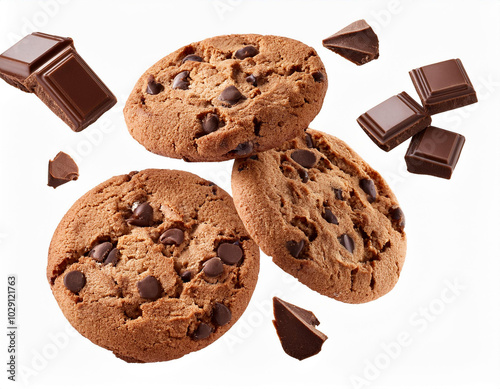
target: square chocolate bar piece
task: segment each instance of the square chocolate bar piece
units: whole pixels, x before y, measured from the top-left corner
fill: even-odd
[[[453,59],[415,69],[410,72],[410,76],[424,107],[430,115],[450,110],[478,102],[476,93],[460,59]]]
[[[465,141],[465,137],[459,134],[436,127],[431,126],[419,133],[412,138],[410,145],[405,156],[407,167],[409,172],[419,174],[424,174],[449,179],[459,159]]]
[[[418,103],[409,96],[405,91],[386,100],[360,116],[357,120],[358,123],[372,140],[384,151],[388,151],[402,143],[417,133],[423,130],[430,125],[431,121],[430,117]]]

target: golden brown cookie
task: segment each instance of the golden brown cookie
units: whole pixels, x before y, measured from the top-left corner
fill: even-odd
[[[182,158],[188,161],[221,161],[253,154],[276,147],[300,134],[320,111],[327,88],[326,72],[322,62],[314,49],[298,41],[284,37],[249,34],[219,36],[188,45],[163,58],[144,73],[135,86],[123,110],[130,134],[150,152],[174,158]]]
[[[259,269],[259,248],[250,238],[237,214],[231,196],[212,183],[187,172],[151,169],[111,178],[90,191],[75,203],[61,221],[54,234],[49,251],[47,275],[53,294],[66,317],[79,332],[96,344],[114,352],[116,356],[130,362],[154,362],[174,359],[207,346],[227,331],[243,313],[255,288]]]
[[[404,261],[406,249],[406,238],[404,230],[404,215],[394,195],[382,177],[341,140],[327,134],[309,129],[299,137],[284,144],[280,147],[257,155],[235,161],[232,174],[232,191],[238,212],[249,232],[265,253],[273,257],[273,261],[284,270],[315,291],[344,302],[361,303],[376,299],[391,290],[397,282]]]

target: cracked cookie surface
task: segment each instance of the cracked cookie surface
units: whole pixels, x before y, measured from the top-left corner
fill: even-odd
[[[220,36],[187,45],[162,59],[145,72],[136,84],[124,108],[125,119],[130,133],[136,140],[153,153],[189,161],[220,161],[249,155],[276,147],[300,134],[320,111],[327,88],[326,72],[322,62],[314,49],[298,41],[284,37],[249,34]]]
[[[406,251],[406,236],[404,230],[404,215],[394,195],[382,177],[341,140],[321,132],[309,129],[305,133],[275,149],[247,158],[236,159],[232,174],[232,190],[237,210],[249,232],[265,253],[272,257],[274,262],[284,270],[315,291],[344,302],[361,303],[373,300],[389,292],[397,282],[403,265]]]
[[[116,356],[130,362],[154,362],[174,359],[207,346],[227,331],[243,313],[255,288],[259,269],[259,249],[251,239],[238,216],[230,196],[214,184],[187,172],[151,169],[111,178],[93,189],[78,200],[62,219],[54,234],[49,250],[47,276],[53,293],[65,316],[80,333],[96,344],[114,352]]]

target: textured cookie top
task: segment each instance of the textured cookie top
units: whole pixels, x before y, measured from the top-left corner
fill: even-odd
[[[173,359],[208,345],[229,329],[245,309],[255,286],[259,267],[259,249],[249,237],[235,210],[231,197],[217,186],[190,173],[167,170],[146,170],[138,173],[114,177],[91,190],[75,203],[61,221],[53,237],[49,251],[47,274],[53,293],[66,317],[78,331],[95,343],[112,351],[121,358],[133,362],[147,362]]]
[[[161,155],[193,161],[220,161],[267,150],[299,135],[319,112],[327,89],[327,80],[324,66],[314,49],[298,41],[278,36],[246,35],[226,35],[212,38],[185,46],[157,62],[139,79],[126,104],[124,112],[129,130],[133,137],[150,151]]]
[[[249,232],[265,253],[273,257],[274,262],[314,290],[344,302],[359,303],[375,299],[391,290],[397,281],[405,258],[406,240],[404,230],[404,217],[395,197],[381,176],[343,142],[332,136],[313,130],[308,130],[301,136],[286,143],[279,148],[247,158],[236,160],[233,168],[232,179],[233,195],[238,212]]]

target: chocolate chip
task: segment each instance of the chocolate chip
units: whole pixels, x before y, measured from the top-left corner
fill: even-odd
[[[361,188],[368,196],[367,195],[368,200],[370,203],[376,200],[377,195],[377,191],[374,182],[370,179],[361,179],[359,183],[359,184]]]
[[[251,142],[246,142],[238,145],[232,152],[239,156],[243,156],[249,154],[253,151],[253,143]]]
[[[299,258],[300,255],[303,249],[305,244],[305,240],[298,241],[300,242],[295,241],[291,240],[293,241],[289,241],[286,243],[286,247],[290,254],[295,258]]]
[[[203,271],[207,276],[212,277],[216,277],[220,275],[224,270],[223,263],[220,258],[216,257],[213,257],[205,262],[203,265]]]
[[[112,264],[111,265],[115,267],[119,260],[118,253],[119,255],[119,252],[117,248],[113,248],[109,253],[106,258],[104,262],[104,265]]]
[[[189,270],[185,270],[187,271],[182,272],[180,276],[182,281],[185,282],[189,282],[191,280],[192,276],[192,272]]]
[[[312,75],[315,82],[323,82],[325,78],[325,77],[322,72],[314,72]]]
[[[86,278],[84,274],[82,272],[78,271],[71,271],[64,276],[63,282],[67,289],[74,293],[77,293],[85,286],[86,282]]]
[[[106,258],[109,252],[113,249],[113,245],[109,242],[105,242],[97,245],[90,251],[89,256],[94,259],[98,262],[102,263]]]
[[[189,71],[183,71],[178,74],[175,77],[173,81],[172,88],[174,89],[178,89],[187,90],[189,86],[189,82],[187,79],[189,75]]]
[[[230,310],[224,305],[220,303],[215,303],[212,314],[212,319],[215,324],[219,326],[222,326],[230,322],[232,315]]]
[[[147,299],[154,300],[158,299],[161,295],[163,290],[161,284],[154,276],[148,276],[141,280],[142,281],[137,282],[137,286],[139,293],[141,297]]]
[[[213,331],[212,327],[205,323],[200,323],[198,327],[194,332],[192,337],[196,340],[201,340],[209,337],[210,335]]]
[[[249,83],[255,87],[257,87],[258,83],[257,85],[257,78],[252,74],[248,76],[247,76],[245,80]]]
[[[176,228],[172,228],[167,230],[162,233],[159,239],[162,244],[167,245],[176,244],[174,245],[179,245],[183,242],[184,238],[184,232],[180,229]]]
[[[215,131],[219,128],[219,116],[216,114],[212,113],[208,113],[202,120],[202,128],[205,134],[207,134],[211,133]]]
[[[182,64],[188,61],[203,62],[203,58],[197,55],[193,54],[190,54],[183,58],[182,62]]]
[[[311,135],[307,133],[306,132],[305,137],[306,144],[308,148],[312,148],[314,147]]]
[[[147,93],[151,95],[156,95],[160,93],[160,92],[164,90],[164,88],[162,84],[156,82],[154,76],[152,75],[151,74],[148,78],[148,83],[147,87],[146,92]]]
[[[252,155],[254,156],[250,156],[249,159],[254,160],[258,160],[258,156],[256,155]]]
[[[128,224],[141,227],[151,226],[153,223],[153,209],[147,201],[137,206],[133,212],[130,218],[126,220]]]
[[[244,97],[241,93],[235,86],[232,85],[227,87],[222,91],[218,99],[229,105],[233,105],[237,103]]]
[[[227,243],[223,243],[219,245],[217,252],[218,257],[225,263],[229,265],[233,265],[239,262],[243,256],[243,252],[241,248],[238,244]]]
[[[339,200],[344,201],[344,198],[342,189],[333,189],[336,199]]]
[[[354,249],[354,242],[352,238],[348,235],[346,234],[344,234],[339,237],[339,242],[351,253],[353,253]]]
[[[405,216],[401,208],[399,207],[395,208],[393,208],[390,213],[393,220],[397,221],[400,228],[404,228],[405,226]]]
[[[323,217],[327,222],[333,224],[338,225],[339,223],[337,218],[329,208],[326,208],[324,212]]]
[[[240,49],[235,52],[235,58],[242,60],[249,57],[253,57],[259,53],[258,49],[255,47],[250,45],[244,47]]]
[[[298,173],[300,178],[301,178],[302,182],[304,183],[308,182],[309,178],[309,176],[306,170],[304,169],[298,169]]]
[[[314,166],[316,162],[316,155],[312,152],[308,150],[304,150],[300,149],[292,152],[291,157],[293,160],[302,166],[306,168],[310,168]]]

